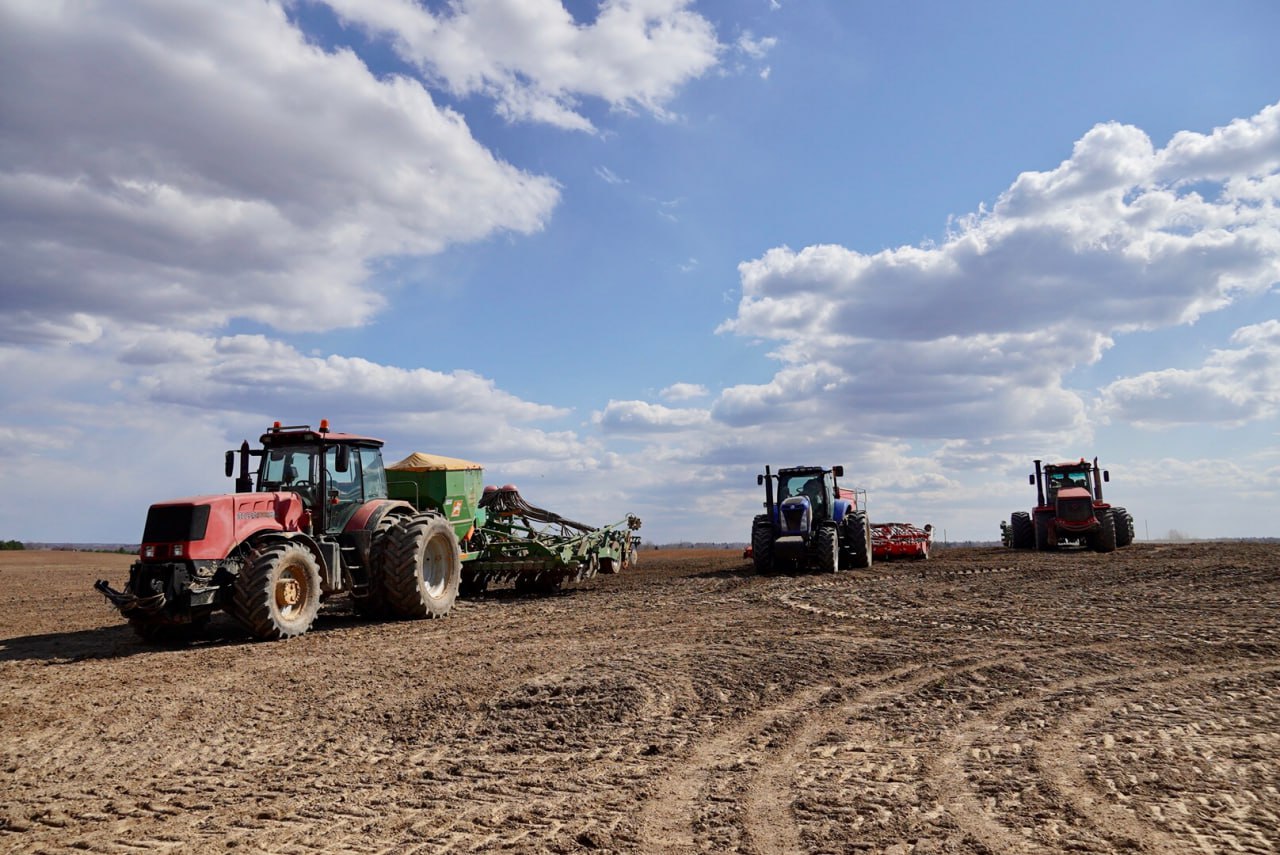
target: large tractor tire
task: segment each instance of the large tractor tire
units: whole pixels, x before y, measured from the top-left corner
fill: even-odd
[[[841,549],[844,565],[849,568],[868,568],[872,566],[873,559],[871,527],[866,515],[860,511],[851,513],[845,517],[842,524]]]
[[[1116,533],[1116,544],[1118,548],[1130,545],[1134,539],[1134,525],[1132,516],[1124,507],[1113,507],[1111,510],[1115,525]]]
[[[450,611],[458,594],[461,572],[461,550],[452,526],[442,517],[424,514],[401,519],[390,531],[382,573],[388,605],[395,616],[407,618],[430,618],[443,617]]]
[[[773,531],[768,515],[758,515],[753,522],[751,540],[753,564],[757,574],[766,574],[771,572],[773,568]]]
[[[1050,543],[1049,529],[1052,519],[1051,513],[1036,514],[1034,521],[1034,546],[1037,551],[1046,551],[1056,548]]]
[[[1093,539],[1093,548],[1100,553],[1114,552],[1117,547],[1117,532],[1113,514],[1108,509],[1098,515],[1099,523],[1099,528]]]
[[[388,550],[391,544],[390,533],[401,517],[390,513],[380,520],[371,539],[368,561],[368,565],[365,569],[368,579],[368,586],[365,592],[352,597],[354,608],[362,616],[375,619],[388,617],[390,613],[386,592],[385,571]]]
[[[819,571],[826,573],[836,573],[839,568],[839,546],[837,528],[833,525],[826,525],[819,528],[815,534],[816,562]]]
[[[1036,539],[1035,528],[1031,520],[1030,514],[1026,512],[1013,512],[1010,519],[1011,547],[1015,549],[1034,549],[1036,545]]]
[[[304,546],[292,543],[278,543],[267,546],[236,578],[232,594],[232,615],[256,637],[263,640],[283,639],[301,635],[310,628],[318,613],[321,597],[321,580],[319,566],[313,554]]]

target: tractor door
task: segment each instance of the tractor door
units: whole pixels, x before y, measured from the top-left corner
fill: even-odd
[[[362,454],[352,454],[345,472],[338,472],[337,462],[338,448],[328,447],[325,457],[327,494],[326,499],[326,531],[332,535],[342,532],[353,515],[365,502],[365,483],[362,474]],[[385,497],[385,476],[383,476],[383,494]]]

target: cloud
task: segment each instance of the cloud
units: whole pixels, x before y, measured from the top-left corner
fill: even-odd
[[[678,382],[663,389],[659,394],[664,400],[675,401],[687,400],[704,397],[709,394],[708,390],[704,385],[682,382]]]
[[[739,266],[743,293],[736,314],[718,330],[772,342],[781,367],[771,382],[727,388],[712,406],[712,417],[730,426],[808,418],[856,419],[861,429],[882,435],[944,439],[983,436],[1020,440],[1089,435],[1086,400],[1064,384],[1073,369],[1096,362],[1121,333],[1191,322],[1205,313],[1264,292],[1280,279],[1280,178],[1268,172],[1280,166],[1280,126],[1277,107],[1207,135],[1179,134],[1161,151],[1137,128],[1111,123],[1096,126],[1077,142],[1069,159],[1048,172],[1025,172],[988,208],[956,220],[944,243],[865,254],[842,246],[779,247]],[[1110,390],[1109,408],[1142,397],[1135,383]],[[1258,395],[1239,402],[1234,417],[1265,411]]]
[[[744,31],[739,37],[735,45],[738,50],[749,58],[758,60],[764,58],[777,44],[778,40],[774,37],[764,37],[757,40],[750,31]]]
[[[691,0],[605,0],[591,23],[578,23],[558,0],[458,0],[439,14],[412,0],[323,0],[342,20],[389,40],[397,54],[458,96],[482,95],[495,101],[499,114],[510,120],[546,123],[571,130],[594,131],[594,127],[579,108],[579,98],[596,98],[618,110],[640,109],[664,118],[666,105],[683,85],[716,65],[721,48],[711,22],[689,9]]]
[[[709,419],[706,410],[673,408],[641,401],[620,401],[610,400],[603,410],[594,415],[594,421],[607,433],[626,435],[642,435],[660,432],[685,431],[707,425]]]
[[[1271,320],[1237,330],[1230,338],[1237,348],[1215,350],[1199,369],[1167,369],[1148,372],[1111,383],[1100,391],[1098,410],[1102,417],[1150,429],[1191,424],[1214,424],[1236,426],[1273,417],[1280,411],[1280,321]]]
[[[7,260],[0,281],[4,304],[0,341],[92,339],[104,320],[200,330],[242,317],[296,332],[362,324],[383,306],[383,297],[365,286],[371,262],[378,257],[432,253],[502,231],[528,233],[541,229],[559,197],[555,183],[502,163],[473,138],[461,116],[436,105],[420,83],[401,77],[377,79],[353,53],[320,51],[289,23],[279,3],[239,0],[193,6],[143,0],[126,5],[23,3],[0,6],[0,113],[6,117],[0,128],[0,254]]]

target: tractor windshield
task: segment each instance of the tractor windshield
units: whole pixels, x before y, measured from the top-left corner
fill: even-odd
[[[826,505],[822,472],[805,472],[780,474],[779,483],[778,501],[795,496],[804,496],[810,499],[810,504],[816,515],[820,515],[819,510],[825,511]]]
[[[264,454],[259,472],[258,483],[258,491],[274,491],[282,489],[296,489],[300,486],[304,489],[314,486],[318,480],[314,464],[315,449],[311,447],[299,447],[295,448],[275,448]]]
[[[1079,470],[1074,471],[1054,471],[1048,473],[1048,486],[1051,493],[1056,493],[1062,489],[1075,488],[1082,488],[1092,493],[1088,472]]]

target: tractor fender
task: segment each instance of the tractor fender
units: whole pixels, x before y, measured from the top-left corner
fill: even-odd
[[[344,529],[344,533],[350,533],[362,531],[375,531],[388,515],[413,515],[419,513],[409,502],[401,500],[381,499],[372,499],[366,503],[352,515]]]
[[[853,502],[847,499],[837,498],[833,503],[832,520],[837,523],[841,522],[844,518],[853,508]]]

